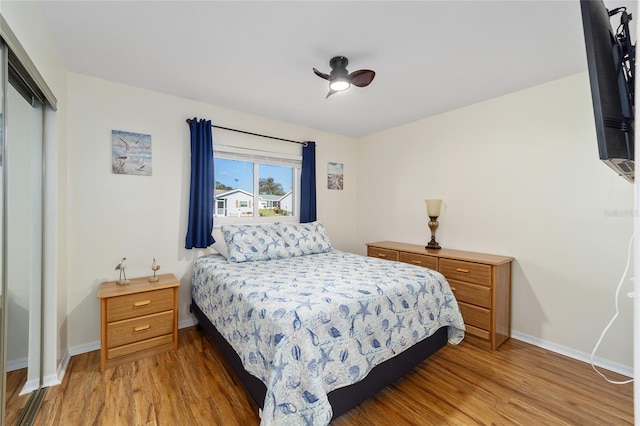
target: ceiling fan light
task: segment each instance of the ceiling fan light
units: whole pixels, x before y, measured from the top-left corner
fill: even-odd
[[[336,91],[343,91],[349,88],[350,87],[350,83],[345,79],[339,78],[340,79],[335,79],[331,81],[329,86],[331,90]]]

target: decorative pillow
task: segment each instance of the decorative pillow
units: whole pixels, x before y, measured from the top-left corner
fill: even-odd
[[[268,260],[292,257],[289,248],[285,243],[280,234],[278,223],[272,224],[248,225],[223,225],[221,228],[229,250],[229,254],[228,261],[237,263],[251,261]]]
[[[215,251],[221,255],[228,259],[230,255],[228,247],[226,241],[222,232],[221,228],[213,228],[213,236],[216,242],[210,247]]]
[[[280,232],[284,240],[294,252],[296,256],[320,253],[331,251],[332,247],[323,225],[320,221],[316,221],[309,223],[294,224],[286,223],[280,223]]]

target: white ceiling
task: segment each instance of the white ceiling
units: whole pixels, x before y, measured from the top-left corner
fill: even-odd
[[[586,65],[579,0],[531,1],[325,1],[321,2],[303,1],[39,1],[67,67],[71,71],[343,135],[359,137],[587,70]],[[349,72],[364,68],[376,70],[376,79],[368,88],[353,88],[325,99],[329,83],[314,75],[312,67],[329,74],[329,59],[340,54],[350,59]],[[625,5],[636,17],[636,1],[604,1],[609,8]]]

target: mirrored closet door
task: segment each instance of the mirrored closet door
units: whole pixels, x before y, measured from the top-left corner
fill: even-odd
[[[7,337],[6,341],[7,399],[27,395],[41,387],[40,357],[41,349],[42,241],[43,125],[43,106],[38,100],[26,98],[27,93],[21,94],[13,84],[9,84],[6,93],[6,184],[6,257]]]
[[[55,108],[55,98],[0,14],[0,224],[0,346],[0,425],[31,424],[44,396],[42,363],[43,307],[44,226],[45,152],[44,126],[46,108]]]

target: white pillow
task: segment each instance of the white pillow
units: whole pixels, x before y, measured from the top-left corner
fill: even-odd
[[[284,240],[290,247],[296,256],[328,252],[332,250],[332,246],[322,223],[318,221],[308,223],[295,224],[285,223],[280,223],[280,232]]]
[[[218,253],[228,259],[230,254],[229,253],[229,249],[221,229],[220,227],[213,229],[213,235],[215,242],[211,247]]]

